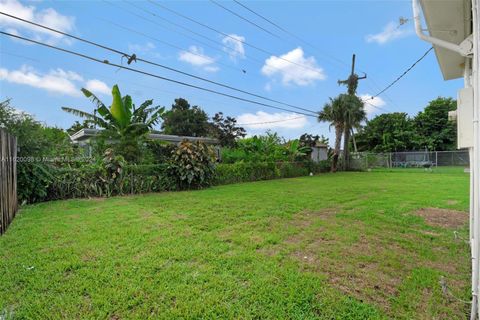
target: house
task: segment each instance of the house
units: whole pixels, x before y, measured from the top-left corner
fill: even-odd
[[[328,158],[328,145],[324,144],[319,141],[316,141],[315,146],[311,147],[312,150],[311,155],[311,159],[312,161],[317,163],[321,161],[329,159]]]
[[[203,137],[196,137],[184,136],[170,135],[155,133],[151,133],[147,135],[149,139],[154,140],[162,141],[174,144],[177,144],[184,140],[193,141],[191,142],[200,141],[209,145],[214,146],[216,153],[217,157],[221,156],[220,155],[220,148],[218,139]],[[70,137],[73,143],[84,149],[86,154],[90,156],[92,151],[90,142],[102,131],[99,129],[92,129],[84,128],[72,135]]]

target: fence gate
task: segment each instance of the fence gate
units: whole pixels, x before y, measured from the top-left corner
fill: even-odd
[[[16,166],[17,144],[16,138],[8,133],[3,129],[0,128],[0,235],[2,235],[6,230],[8,226],[14,218],[18,208],[17,199],[17,183]]]

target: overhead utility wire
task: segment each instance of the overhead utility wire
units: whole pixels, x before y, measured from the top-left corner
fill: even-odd
[[[38,41],[2,31],[0,31],[0,34],[6,35],[15,38],[23,40],[28,42],[33,43],[56,50],[80,57],[95,62],[130,71],[136,73],[146,75],[155,78],[184,86],[189,87],[208,92],[253,104],[264,106],[266,107],[304,115],[317,118],[315,115],[300,112],[291,110],[252,100],[217,91],[215,90],[191,84],[162,76],[141,70],[109,62],[108,60],[104,60],[89,56],[85,54],[77,52],[51,45]]]
[[[241,2],[237,0],[232,0],[237,4],[248,11],[267,22],[288,35],[300,41],[314,49],[320,54],[344,66],[349,68],[350,66],[345,62],[326,53],[322,52],[314,45],[310,43],[276,23],[270,19],[252,9]],[[386,109],[381,108],[365,101],[363,101],[374,107],[386,111]],[[394,104],[395,104],[391,99],[387,96],[388,99]],[[369,79],[374,82],[370,75]],[[368,81],[367,84],[368,86]]]
[[[326,53],[320,51],[316,46],[293,33],[288,30],[270,19],[252,9],[238,0],[232,0],[237,4],[248,11],[267,22],[275,27],[280,30],[294,38],[315,49],[318,53],[323,55],[341,64],[346,67],[350,67],[347,63],[341,60]],[[401,18],[399,23],[398,28],[408,22],[411,19]],[[394,101],[387,96],[387,98],[392,104],[396,105]],[[369,79],[375,83],[370,75]],[[380,109],[382,108],[369,104],[375,107]],[[364,71],[360,70],[360,71],[365,73]]]
[[[222,48],[227,48],[231,50],[235,50],[236,49],[226,44],[211,38],[195,31],[190,28],[183,26],[177,23],[163,17],[147,9],[143,8],[139,6],[133,2],[124,0],[124,2],[135,8],[155,17],[156,18],[163,21],[182,29],[190,33],[207,40],[215,44],[220,46],[221,48],[213,46],[181,32],[174,30],[172,30],[176,32],[203,45],[222,53],[224,54],[227,52]],[[143,16],[137,14],[129,10],[119,6],[117,6],[118,8],[126,11],[144,20],[159,26],[166,28],[171,29],[162,25]],[[263,66],[264,61],[246,54],[242,55],[248,59],[256,62]],[[247,70],[229,66],[242,71],[244,74],[248,74]],[[102,0],[113,6],[117,5],[106,0]],[[280,68],[273,66],[269,66],[269,67],[277,70],[281,70]]]
[[[212,63],[217,63],[231,69],[242,72],[245,74],[245,70],[222,62],[221,61],[217,61],[208,56],[199,53],[190,49],[186,49],[179,46],[158,38],[152,36],[135,29],[133,29],[117,23],[101,17],[98,17],[98,19],[115,26],[119,28],[142,36],[158,42],[164,45],[186,52],[204,59]],[[127,9],[119,7],[115,4],[106,0],[102,0],[106,3],[112,6],[120,8],[126,11],[131,13],[131,14],[151,22],[166,29],[171,30],[166,27],[156,23],[133,12]],[[180,32],[176,31],[176,32],[192,39],[194,39]]]
[[[376,94],[367,100],[372,100],[380,95],[386,91],[390,88],[402,78],[410,71],[421,61],[433,50],[433,47],[431,47],[417,60],[407,69],[399,76],[387,86]]]
[[[254,125],[269,124],[273,123],[277,123],[294,120],[300,119],[305,117],[304,116],[300,116],[298,117],[294,117],[286,119],[270,121],[263,122],[249,123],[238,123],[237,125],[243,126]]]
[[[23,22],[31,24],[41,28],[67,36],[77,40],[118,54],[129,59],[129,63],[135,61],[140,61],[152,65],[163,68],[170,71],[174,72],[213,84],[235,91],[239,92],[259,98],[280,104],[293,108],[300,110],[317,114],[315,111],[293,105],[250,92],[240,89],[202,77],[179,70],[171,67],[147,60],[140,58],[133,54],[129,54],[113,48],[88,40],[39,24],[22,18],[16,17],[12,15],[4,13],[0,11],[0,14],[19,20]]]
[[[175,94],[179,95],[182,94],[186,94],[176,91],[166,90],[151,86],[146,86],[148,85],[127,81],[120,80],[121,82],[127,84],[165,93]],[[17,58],[30,60],[43,65],[46,65],[44,60],[42,61],[35,59],[30,56],[20,55],[15,53],[11,53],[0,49],[0,56],[4,54],[12,56]],[[302,116],[289,118],[287,119],[272,121],[265,122],[245,123],[238,123],[235,125],[240,125],[244,126],[265,124],[272,123],[282,122],[304,118],[303,114]],[[214,100],[202,97],[194,97],[196,100],[212,102],[218,104],[225,104],[217,100]],[[86,71],[83,73],[89,74],[93,76],[106,78],[112,80],[116,80],[115,78]]]
[[[216,44],[220,43],[208,37],[191,29],[163,17],[153,12],[138,5],[134,2],[124,0],[125,3],[132,7],[145,13],[155,17],[159,20],[166,22],[176,27],[184,30],[197,36]],[[119,6],[115,3],[104,0],[106,2],[128,12],[133,15],[139,18],[152,23],[167,29],[164,25],[160,24],[156,21],[151,20],[145,17],[125,8]],[[190,36],[177,32],[188,38],[198,42],[215,50],[222,51],[220,52],[224,53],[226,52],[217,47],[214,47],[199,40]],[[222,47],[224,46],[222,43]]]
[[[158,1],[148,0],[149,2],[170,12],[185,19],[195,23],[203,27],[222,35],[242,44],[248,46],[264,53],[268,55],[274,56],[283,61],[296,65],[305,69],[308,69],[317,73],[320,73],[317,69],[292,61],[276,54],[270,51],[264,49],[245,41],[236,38],[219,30],[194,19],[158,3]]]
[[[221,8],[226,11],[248,23],[265,32],[279,39],[281,39],[279,36],[266,29],[254,22],[244,17],[232,10],[226,7],[214,0],[210,0],[210,2]]]
[[[237,0],[232,0],[237,4],[248,11],[267,22],[274,26],[278,29],[312,48],[316,50],[320,54],[344,66],[345,67],[350,68],[349,64],[329,54],[323,52],[317,47],[311,43],[303,39],[275,22],[254,10],[249,7],[241,2]],[[401,19],[399,26],[405,23],[409,19]],[[373,79],[370,74],[368,79],[375,83]],[[386,96],[390,102],[395,105],[394,101],[393,101],[387,96]],[[361,72],[365,73],[364,71],[360,70]],[[374,106],[378,108],[380,107]],[[367,84],[368,86],[368,81]]]
[[[238,123],[235,125],[247,126],[252,125],[256,125],[273,123],[277,123],[289,121],[304,118],[303,114],[302,116],[289,118],[287,119],[271,121],[262,122],[246,123]],[[160,89],[142,84],[138,83],[121,81],[123,83],[127,83],[131,85],[145,88],[162,92],[176,94],[182,94],[179,92],[173,91]],[[0,49],[0,55],[4,54],[23,59],[34,61],[38,63],[45,62],[24,55],[20,55],[13,53],[7,52]],[[203,100],[222,104],[223,102],[211,100],[212,99],[206,99],[202,97],[196,97],[195,99],[199,100]],[[94,76],[108,78],[106,79],[115,80],[111,77],[106,77],[106,76],[88,72],[86,73]]]
[[[300,37],[283,27],[262,15],[239,1],[235,0],[233,0],[235,3],[257,16],[269,23],[290,36],[305,44],[314,49],[320,54],[340,64],[346,68],[350,68],[350,65],[344,61],[341,60],[329,54],[323,52],[316,46]]]

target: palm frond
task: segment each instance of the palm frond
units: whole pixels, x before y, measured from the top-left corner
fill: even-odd
[[[97,107],[97,109],[104,108],[106,108],[105,104],[94,94],[90,91],[88,89],[82,88],[81,90],[83,94],[93,102]]]
[[[149,112],[146,110],[152,109],[154,108],[151,108],[147,109],[147,107],[153,104],[153,100],[150,99],[143,102],[139,107],[140,108],[136,108],[133,113],[134,115],[138,115],[144,112]]]
[[[87,112],[82,111],[74,108],[66,107],[62,107],[63,112],[64,111],[75,115],[89,120],[90,123],[97,124],[101,127],[104,128],[109,128],[110,126],[108,122],[107,122],[103,119]]]
[[[76,116],[88,119],[95,119],[95,117],[94,115],[87,112],[85,112],[81,110],[69,107],[61,107],[62,110],[66,112],[70,113]]]

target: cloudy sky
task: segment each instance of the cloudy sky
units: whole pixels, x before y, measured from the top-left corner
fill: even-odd
[[[116,0],[94,1],[0,0],[0,12],[7,13],[118,49],[155,62],[295,106],[317,111],[332,97],[345,91],[336,81],[348,77],[352,53],[357,54],[357,73],[367,72],[367,79],[360,81],[357,94],[365,100],[377,93],[397,77],[425,52],[429,46],[415,37],[411,20],[400,26],[400,18],[411,18],[411,1],[242,1],[245,5],[277,24],[280,30],[233,1],[220,2],[229,12],[210,1],[120,1]],[[288,138],[294,138],[305,132],[333,137],[327,124],[317,122],[314,117],[239,101],[108,66],[0,35],[0,99],[11,98],[13,105],[36,116],[47,124],[68,128],[76,118],[61,111],[62,105],[93,111],[93,105],[81,95],[80,89],[84,87],[94,92],[106,102],[110,102],[110,87],[118,83],[123,94],[130,94],[138,104],[153,97],[155,104],[169,106],[176,97],[187,98],[192,105],[199,105],[212,116],[219,111],[237,118],[250,135],[273,130]],[[454,96],[463,83],[459,80],[444,82],[432,52],[403,79],[385,93],[365,104],[369,117],[382,112],[402,111],[414,115],[436,96]],[[0,26],[3,31],[92,56],[121,65],[127,65],[127,59],[58,34],[0,15]],[[252,97],[139,62],[129,66],[162,76],[292,110],[292,108]],[[255,26],[232,13],[240,15],[259,26]],[[197,19],[202,25],[193,23],[189,18]],[[184,17],[176,15],[170,10],[180,12]]]

